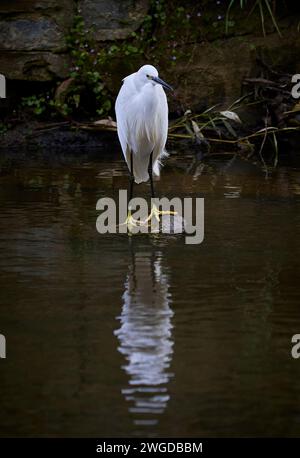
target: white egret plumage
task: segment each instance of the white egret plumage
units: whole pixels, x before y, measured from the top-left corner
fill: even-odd
[[[165,148],[168,130],[168,108],[167,99],[163,87],[167,89],[172,90],[170,86],[158,77],[158,71],[151,65],[144,65],[136,72],[124,78],[123,83],[118,95],[115,106],[118,136],[126,162],[130,172],[130,201],[132,197],[134,180],[137,183],[146,182],[150,178],[152,198],[155,198],[152,174],[159,176],[161,163],[161,159],[167,155]],[[152,208],[151,217],[154,213],[157,218],[160,213],[156,207]]]

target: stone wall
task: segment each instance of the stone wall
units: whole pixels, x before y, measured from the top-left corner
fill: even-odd
[[[150,0],[0,0],[0,72],[9,79],[23,81],[48,81],[67,78],[69,74],[70,60],[66,45],[66,38],[74,22],[74,15],[79,11],[85,22],[87,29],[92,29],[95,40],[99,42],[123,39],[127,37],[140,26],[149,10]],[[238,16],[234,36],[224,37],[224,29],[218,32],[207,19],[204,39],[182,45],[181,53],[183,57],[177,60],[176,67],[170,66],[170,57],[167,52],[160,65],[161,75],[176,88],[174,96],[169,98],[171,110],[191,108],[195,109],[220,103],[225,107],[240,96],[242,80],[248,76],[255,76],[257,71],[256,58],[259,54],[271,66],[275,66],[292,73],[300,73],[300,34],[297,29],[300,19],[300,9],[298,8],[295,15],[289,8],[281,17],[280,27],[283,32],[282,38],[273,30],[268,30],[267,36],[263,37],[259,16],[251,15],[252,21],[243,13],[244,19]],[[143,55],[134,60],[126,59],[115,59],[107,73],[105,82],[112,93],[116,94],[120,86],[121,79],[146,61]],[[215,2],[206,1],[207,6],[211,5],[207,12],[215,15]],[[238,6],[236,14],[243,14]],[[269,17],[268,24],[273,26]],[[157,47],[161,46],[158,40]]]
[[[1,0],[0,5],[0,71],[9,79],[18,80],[49,81],[57,77],[62,78],[66,77],[68,73],[69,59],[67,52],[65,39],[68,34],[73,22],[74,15],[79,7],[87,28],[93,27],[95,31],[95,37],[96,41],[123,39],[130,35],[142,22],[147,12],[149,5],[149,0],[77,0]]]

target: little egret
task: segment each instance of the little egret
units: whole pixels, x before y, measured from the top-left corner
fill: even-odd
[[[122,86],[117,97],[115,107],[117,122],[117,130],[119,139],[126,162],[130,172],[130,201],[133,195],[133,185],[134,181],[138,184],[142,182],[146,182],[150,177],[151,191],[151,197],[155,198],[152,173],[158,177],[160,172],[161,159],[167,156],[165,149],[165,145],[167,140],[168,126],[168,107],[166,95],[163,88],[170,90],[173,88],[158,77],[158,72],[154,66],[150,65],[144,65],[136,72],[124,78]],[[153,202],[152,210],[146,221],[150,221],[153,215],[159,220],[159,214],[173,214],[173,212],[160,212]],[[138,222],[132,218],[130,208],[126,222],[133,225]]]

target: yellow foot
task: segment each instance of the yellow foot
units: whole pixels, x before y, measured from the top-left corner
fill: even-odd
[[[141,221],[134,219],[131,213],[131,210],[128,210],[128,214],[126,219],[125,222],[122,223],[118,226],[126,225],[128,225],[127,226],[129,230],[133,227],[136,227],[141,225]]]
[[[143,224],[147,223],[152,220],[153,216],[159,223],[160,219],[160,216],[165,215],[175,215],[179,214],[177,212],[169,211],[160,211],[154,203],[151,210],[151,212],[147,218],[143,222]]]

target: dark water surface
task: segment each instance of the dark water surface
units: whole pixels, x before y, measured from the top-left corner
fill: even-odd
[[[104,159],[71,166],[14,167],[0,178],[0,331],[7,339],[7,359],[0,360],[0,436],[29,436],[300,436],[300,361],[291,358],[291,336],[300,332],[300,170],[295,168],[281,167],[268,178],[251,166],[221,162],[203,169],[201,165],[188,174],[179,166],[166,168],[156,187],[159,195],[205,197],[205,239],[201,245],[185,245],[183,236],[153,235],[99,235],[95,230],[97,200],[104,196],[117,196],[118,189],[128,186],[124,163]],[[145,184],[135,188],[142,197],[149,190]]]

